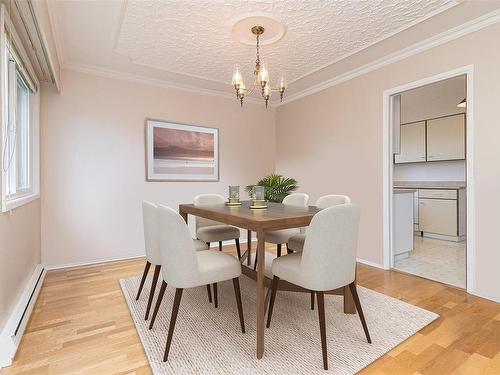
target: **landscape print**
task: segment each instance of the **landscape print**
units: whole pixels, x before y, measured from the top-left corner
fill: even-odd
[[[218,148],[217,129],[155,121],[148,121],[148,179],[157,180],[218,180]]]

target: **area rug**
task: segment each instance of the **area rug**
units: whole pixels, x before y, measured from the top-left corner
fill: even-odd
[[[208,302],[206,286],[184,290],[168,362],[162,362],[174,294],[174,288],[167,288],[154,328],[150,331],[144,318],[151,279],[147,280],[140,299],[135,300],[141,276],[119,280],[142,344],[154,374],[324,374],[319,331],[318,312],[310,309],[310,294],[278,291],[271,327],[265,330],[265,353],[261,360],[256,359],[255,282],[242,274],[240,280],[246,330],[245,334],[241,333],[232,281],[218,284],[219,308]],[[344,315],[342,298],[338,296],[325,296],[329,373],[336,374],[354,374],[362,369],[436,319],[439,315],[363,287],[357,287],[373,343],[367,344],[358,315]]]

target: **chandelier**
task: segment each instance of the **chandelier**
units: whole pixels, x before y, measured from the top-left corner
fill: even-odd
[[[241,71],[240,67],[237,63],[233,69],[232,84],[236,92],[236,97],[240,102],[241,106],[243,106],[243,102],[245,97],[253,93],[254,91],[259,90],[267,108],[272,91],[279,92],[281,102],[283,99],[284,93],[287,86],[284,74],[281,74],[280,78],[279,78],[275,89],[271,88],[270,85],[269,72],[265,63],[260,62],[259,40],[260,36],[264,33],[265,29],[261,26],[255,26],[251,28],[251,32],[256,36],[256,57],[254,73],[254,81],[251,88],[247,90]]]

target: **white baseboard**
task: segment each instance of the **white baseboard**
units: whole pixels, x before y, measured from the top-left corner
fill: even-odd
[[[482,294],[479,293],[475,291],[467,292],[470,294],[474,295],[474,296],[489,300],[498,303],[500,303],[500,299],[499,297],[495,297]]]
[[[145,254],[139,254],[135,255],[131,255],[122,257],[116,257],[104,258],[95,260],[60,264],[49,265],[45,267],[47,271],[68,268],[87,266],[112,262],[136,259],[145,257]]]
[[[375,267],[380,269],[384,269],[385,270],[384,266],[380,264],[373,262],[358,258],[356,260],[357,262],[368,266]]]
[[[4,328],[0,335],[0,368],[11,365],[25,329],[30,317],[46,273],[46,269],[43,264],[36,265],[36,267],[29,281],[21,295]]]
[[[99,259],[88,261],[75,262],[62,264],[56,264],[44,266],[47,271],[52,270],[63,269],[68,268],[88,266],[107,263],[118,261],[122,261],[136,259],[145,257],[145,254],[138,254],[136,255],[132,255],[120,257],[112,257]],[[234,245],[234,240],[229,240],[227,241],[223,241],[223,246],[230,245]],[[211,243],[211,248],[219,247],[217,242],[216,242]],[[246,244],[248,239],[240,239],[240,244]],[[256,239],[252,239],[252,242],[256,242]]]

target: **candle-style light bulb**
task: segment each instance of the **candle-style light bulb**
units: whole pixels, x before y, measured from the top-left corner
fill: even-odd
[[[279,91],[280,95],[280,99],[282,102],[284,92],[287,87],[287,83],[284,72],[282,73],[278,81],[277,86],[277,90]]]
[[[238,64],[235,64],[233,68],[232,84],[235,88],[237,91],[238,89],[242,83],[243,80],[240,67]]]
[[[261,63],[257,79],[260,83],[262,88],[264,89],[264,87],[268,84],[269,80],[269,73],[267,67],[267,66],[265,63]]]

